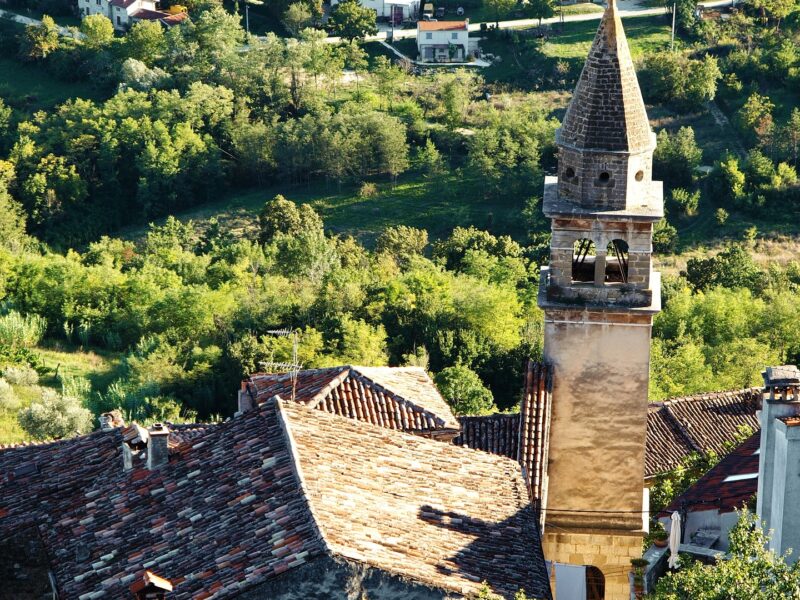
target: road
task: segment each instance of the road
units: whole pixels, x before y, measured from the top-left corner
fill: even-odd
[[[665,9],[661,7],[655,8],[642,7],[633,0],[618,0],[620,6],[629,8],[621,8],[619,12],[622,17],[660,15],[665,14]],[[520,28],[540,25],[538,19],[519,19],[499,22],[500,29]],[[0,10],[0,18],[8,18],[24,25],[39,24],[41,21],[27,17],[5,10]],[[568,15],[563,18],[563,22],[574,22],[599,20],[604,12],[593,12],[584,14]],[[394,29],[394,39],[416,38],[416,29]],[[736,0],[711,0],[707,2],[700,2],[697,6],[712,7],[726,6],[734,4]],[[378,41],[387,39],[387,31],[379,31],[378,35],[366,37],[366,41]],[[559,16],[541,20],[542,25],[556,24],[562,21]],[[62,35],[72,37],[74,32],[68,28],[59,26],[59,31]],[[481,23],[470,23],[469,28],[471,32],[481,31]],[[326,41],[332,43],[336,43],[341,40],[336,37],[329,37]],[[78,38],[84,37],[82,33],[77,33]],[[489,22],[488,25],[494,26],[495,22]]]
[[[27,26],[28,25],[37,25],[41,24],[41,21],[36,19],[31,18],[9,11],[0,9],[0,18],[5,18]],[[73,31],[66,27],[58,26],[59,33],[63,36],[69,37],[73,37]],[[75,32],[79,39],[83,37],[83,33]]]
[[[642,7],[637,4],[623,0],[619,5],[631,7],[619,10],[621,17],[663,15],[666,10],[662,7],[652,8]],[[504,29],[530,27],[539,25],[539,19],[516,19],[518,20],[500,21],[499,28]],[[576,22],[598,20],[602,17],[603,11],[564,16],[563,22]],[[706,8],[733,5],[735,0],[711,0],[711,1],[699,3],[698,6],[708,7]],[[395,29],[394,34],[395,39],[411,38],[416,37],[416,29]],[[561,17],[553,17],[542,20],[542,25],[549,25],[561,22]],[[385,40],[388,32],[382,31],[375,36],[368,37],[367,41],[378,40]],[[481,30],[481,23],[470,23],[469,30],[472,32]],[[494,26],[495,22],[488,22],[488,26]]]

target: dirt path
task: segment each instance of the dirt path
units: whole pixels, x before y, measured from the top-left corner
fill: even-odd
[[[733,150],[736,152],[740,159],[745,159],[747,154],[745,149],[738,137],[729,120],[716,103],[716,102],[712,100],[706,104],[717,126],[723,129],[731,132],[731,141],[733,146]]]

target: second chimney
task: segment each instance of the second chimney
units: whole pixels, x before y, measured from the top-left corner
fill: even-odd
[[[149,440],[147,444],[147,470],[153,470],[167,463],[169,458],[168,454],[169,430],[167,426],[160,423],[155,423],[149,430]]]

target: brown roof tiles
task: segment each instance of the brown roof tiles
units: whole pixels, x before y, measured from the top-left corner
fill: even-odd
[[[521,587],[538,597],[550,597],[535,519],[520,470],[515,462],[364,422],[274,399],[223,424],[198,428],[176,427],[176,435],[192,434],[171,450],[169,462],[153,472],[142,468],[139,460],[130,471],[122,468],[122,444],[135,430],[118,428],[42,445],[16,447],[0,451],[0,538],[28,526],[37,529],[50,559],[60,594],[66,597],[126,597],[128,588],[147,569],[172,582],[174,600],[204,597],[233,598],[241,591],[327,553],[353,560],[442,589],[475,591],[484,579],[498,592],[509,595]]]
[[[459,423],[425,371],[417,367],[365,367],[344,366],[329,368],[303,370],[298,372],[294,388],[290,374],[256,374],[243,384],[244,393],[251,393],[256,401],[260,403],[276,395],[286,399],[294,397],[295,401],[327,412],[341,415],[393,429],[421,432],[449,431],[453,436],[459,428]]]
[[[658,516],[666,516],[677,510],[684,508],[691,510],[706,510],[715,509],[721,512],[732,512],[743,507],[757,492],[758,482],[757,476],[759,469],[759,455],[760,433],[755,433],[719,462],[684,493],[674,499],[672,503],[661,512]]]

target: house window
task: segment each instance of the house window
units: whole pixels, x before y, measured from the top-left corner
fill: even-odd
[[[119,16],[117,16],[117,24],[120,25],[121,25],[121,17]]]
[[[432,33],[430,32],[425,33],[426,37],[425,39],[430,40],[432,39]]]
[[[458,34],[455,32],[454,31],[451,35],[451,39],[455,40],[458,39]]]

